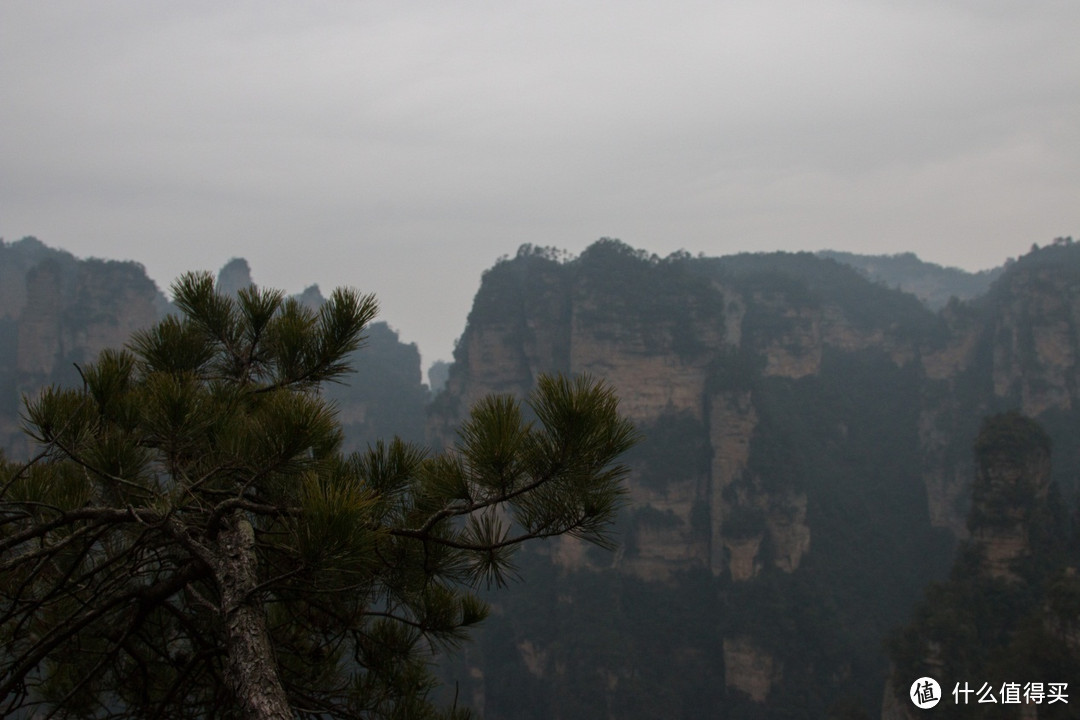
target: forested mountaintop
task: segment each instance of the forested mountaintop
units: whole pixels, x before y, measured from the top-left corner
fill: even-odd
[[[835,251],[820,251],[818,255],[851,266],[872,281],[900,289],[916,296],[934,310],[942,309],[953,296],[960,300],[969,300],[984,294],[992,283],[1004,270],[1004,266],[972,273],[953,267],[945,267],[923,261],[912,253],[874,256]]]
[[[1056,460],[1051,478],[1067,504],[1075,496],[1080,375],[1080,249],[1067,241],[1035,251],[1004,267],[984,294],[933,310],[913,296],[835,260],[806,253],[745,254],[721,258],[657,257],[605,239],[575,258],[529,247],[486,272],[443,391],[429,413],[429,439],[446,443],[466,406],[488,391],[525,394],[541,372],[588,372],[611,380],[646,440],[636,449],[621,551],[613,556],[593,553],[566,539],[531,557],[525,575],[545,577],[508,600],[467,668],[458,668],[477,704],[494,718],[677,717],[773,718],[879,715],[888,668],[883,640],[908,619],[928,582],[944,578],[967,528],[973,477],[972,447],[983,417],[1010,408],[1039,419],[1053,440]]]

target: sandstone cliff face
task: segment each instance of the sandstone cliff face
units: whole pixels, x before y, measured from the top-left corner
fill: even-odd
[[[105,348],[122,346],[134,331],[147,327],[158,319],[166,306],[164,297],[137,263],[94,260],[77,260],[69,254],[47,248],[32,237],[7,245],[0,245],[0,314],[4,347],[0,362],[0,445],[18,456],[27,450],[16,420],[22,394],[35,392],[44,385],[77,381],[74,364],[84,364]]]
[[[959,538],[967,537],[966,519],[973,467],[966,450],[974,439],[979,419],[996,410],[1013,408],[1032,418],[1053,417],[1068,426],[1080,393],[1080,278],[1077,274],[1078,246],[1057,245],[1021,258],[1002,274],[986,296],[967,304],[951,303],[940,314],[948,332],[945,340],[920,348],[920,359],[926,378],[920,430],[924,472],[932,524],[949,529]],[[1064,425],[1053,424],[1053,431],[1065,431]]]
[[[993,335],[993,385],[996,396],[1018,398],[1022,412],[1034,418],[1050,410],[1070,410],[1075,402],[1080,374],[1078,359],[1080,308],[1080,289],[1071,276],[1054,267],[1033,263],[1033,267],[1020,266],[992,298],[996,312],[991,328]]]
[[[910,296],[856,279],[844,267],[802,256],[737,256],[723,259],[651,258],[616,243],[600,243],[570,263],[529,251],[488,271],[449,374],[447,389],[429,413],[428,440],[444,443],[471,403],[489,391],[526,395],[540,372],[593,373],[610,381],[646,439],[634,452],[622,549],[612,557],[589,553],[579,544],[562,540],[547,554],[567,573],[612,566],[631,577],[676,585],[697,567],[713,575],[732,621],[722,629],[725,686],[756,701],[783,703],[784,688],[816,679],[842,687],[846,676],[873,677],[879,650],[888,612],[897,624],[920,587],[943,574],[951,542],[966,537],[974,467],[970,450],[981,416],[1012,405],[1030,414],[1070,414],[1077,408],[1080,306],[1080,280],[1061,268],[1080,265],[1080,256],[1046,266],[1025,257],[1000,276],[989,296],[931,311]],[[846,633],[840,627],[864,622],[869,656],[851,665],[819,657],[817,669],[784,663],[791,639],[766,628],[801,609],[783,607],[788,595],[807,592],[807,583],[864,619],[828,630],[828,617],[813,609],[799,635]],[[1003,530],[991,536],[979,531],[988,562],[1002,575],[1024,554],[1025,536]],[[870,571],[882,577],[879,600],[854,599],[843,586],[863,582]],[[1074,419],[1061,421],[1061,433],[1077,426]],[[891,572],[891,562],[910,569]]]
[[[141,266],[131,263],[88,260],[66,263],[59,259],[48,259],[30,269],[24,279],[25,299],[18,317],[17,370],[28,375],[50,376],[57,372],[63,363],[83,362],[94,357],[104,348],[123,345],[134,331],[148,326],[157,320],[162,306],[162,299],[154,283],[147,278]]]
[[[709,402],[710,442],[712,450],[709,492],[710,530],[711,548],[725,548],[730,558],[730,567],[734,580],[744,580],[754,576],[760,568],[757,558],[761,540],[760,533],[746,538],[733,537],[725,538],[724,516],[730,513],[730,502],[725,502],[725,491],[743,477],[750,457],[750,443],[757,420],[750,391],[715,393]],[[723,552],[710,553],[710,568],[715,575],[723,572],[725,556]]]
[[[774,287],[722,271],[699,271],[688,258],[657,264],[613,243],[597,247],[575,264],[561,264],[541,256],[526,254],[489,271],[480,290],[443,396],[428,420],[429,441],[445,443],[470,404],[491,391],[525,396],[539,372],[590,373],[610,381],[621,398],[621,410],[645,429],[681,413],[700,422],[708,435],[710,465],[699,473],[668,473],[662,499],[634,484],[631,493],[636,507],[648,506],[668,514],[665,528],[636,524],[636,556],[620,555],[625,569],[651,579],[663,578],[673,569],[703,562],[716,574],[746,580],[768,565],[792,573],[812,544],[812,531],[806,520],[808,498],[794,486],[776,493],[765,491],[749,477],[747,488],[733,493],[733,483],[744,478],[758,418],[750,375],[796,381],[818,375],[827,354],[882,350],[897,367],[912,363],[918,354],[917,345],[893,327],[868,326],[839,303],[794,293],[784,284]],[[760,529],[748,535],[743,528],[727,534],[725,519],[749,513],[761,516]],[[763,544],[770,548],[769,560],[758,556]]]

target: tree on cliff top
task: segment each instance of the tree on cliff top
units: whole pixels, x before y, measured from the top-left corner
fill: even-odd
[[[189,274],[173,287],[180,313],[135,336],[127,350],[107,351],[82,371],[82,389],[46,389],[25,411],[28,430],[41,445],[41,453],[25,466],[0,462],[0,713],[7,717],[154,718],[416,718],[464,715],[456,709],[438,711],[428,699],[431,654],[460,644],[488,609],[471,591],[481,584],[502,584],[512,572],[512,553],[524,541],[567,533],[605,546],[626,471],[615,459],[634,442],[634,429],[619,413],[611,389],[587,379],[542,378],[529,402],[536,421],[528,422],[519,403],[507,397],[489,397],[474,408],[453,451],[436,456],[396,440],[347,457],[340,453],[341,431],[318,387],[347,373],[343,358],[362,343],[364,328],[377,311],[374,298],[339,289],[317,313],[278,292],[246,288],[232,298],[216,292],[209,274]]]

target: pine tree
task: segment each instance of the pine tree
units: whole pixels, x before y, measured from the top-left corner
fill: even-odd
[[[542,377],[525,406],[510,397],[488,397],[474,408],[455,447],[437,456],[396,439],[344,457],[333,407],[319,394],[322,383],[340,381],[377,308],[374,297],[339,289],[317,313],[278,292],[249,287],[230,297],[216,292],[209,274],[188,274],[172,287],[179,313],[134,336],[127,349],[106,351],[82,372],[81,389],[49,388],[25,405],[26,426],[41,450],[28,464],[0,461],[0,711],[5,717],[154,718],[416,718],[463,716],[463,710],[438,708],[430,700],[432,654],[459,646],[488,610],[473,591],[514,577],[513,552],[525,541],[566,533],[609,547],[608,529],[619,505],[626,468],[616,459],[636,438],[610,387],[587,378]]]

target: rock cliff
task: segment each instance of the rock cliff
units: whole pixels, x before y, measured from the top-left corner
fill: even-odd
[[[0,448],[13,457],[24,456],[30,451],[18,421],[23,396],[50,384],[71,384],[79,381],[77,366],[87,362],[105,348],[124,346],[134,331],[150,326],[171,309],[167,300],[138,263],[76,258],[69,253],[49,247],[31,237],[11,243],[0,242]],[[416,345],[401,343],[396,332],[382,321],[371,326],[365,346],[350,359],[357,372],[327,390],[338,407],[350,448],[361,448],[378,439],[397,436],[421,443],[424,437],[424,410],[429,394],[421,382],[420,355]],[[219,291],[231,294],[252,283],[250,267],[244,258],[232,259],[218,274]],[[315,309],[324,301],[316,285],[297,298]]]
[[[139,263],[77,259],[68,253],[49,248],[33,237],[7,244],[0,240],[0,446],[17,457],[28,450],[19,427],[18,414],[23,393],[32,393],[49,383],[72,383],[78,381],[77,366],[95,357],[103,348],[123,345],[134,331],[154,323],[168,307],[165,299]]]
[[[971,532],[969,547],[979,558],[977,574],[993,579],[1013,582],[1022,581],[1022,565],[1031,558],[1033,552],[1031,536],[1040,515],[1045,514],[1050,488],[1050,439],[1040,427],[1024,420],[1020,413],[1001,415],[985,425],[976,442],[976,468],[968,526]]]
[[[1039,560],[1054,543],[1053,522],[1031,522],[1016,488],[1033,489],[1035,498],[1075,495],[1080,443],[1080,247],[1062,241],[1004,267],[986,292],[933,307],[830,258],[781,253],[695,259],[683,253],[661,259],[605,239],[575,259],[530,246],[485,273],[443,390],[428,407],[425,436],[433,446],[450,444],[470,405],[489,392],[525,395],[542,372],[591,373],[612,382],[645,439],[626,459],[633,466],[626,507],[619,521],[622,546],[612,555],[564,538],[521,557],[528,583],[500,597],[488,629],[455,678],[489,718],[826,717],[854,707],[876,717],[888,671],[881,640],[908,619],[927,585],[945,577],[958,545],[978,575],[1013,593],[1040,572],[1050,585],[1035,623],[1046,636],[1065,637],[1075,651],[1080,631],[1080,583],[1065,570],[1053,575]],[[166,302],[137,264],[81,260],[28,239],[0,246],[0,441],[16,453],[18,398],[48,382],[76,382],[76,364],[158,318]],[[396,434],[419,440],[427,392],[420,383],[419,353],[385,324],[375,324],[350,385],[331,389],[354,445]],[[970,451],[984,417],[1010,407],[1040,420],[1055,449],[1052,468],[1035,455],[1008,471],[975,462]],[[252,280],[247,263],[239,259],[223,272],[218,285],[232,293]],[[942,664],[949,646],[940,643],[940,658],[917,643],[911,657]],[[313,308],[323,300],[314,286],[299,298]],[[960,595],[961,607],[977,606],[984,594]],[[971,517],[996,513],[994,523],[969,523]]]
[[[662,555],[664,568],[704,561],[717,575],[729,571],[729,555],[737,558],[739,580],[750,576],[759,558],[749,548],[761,548],[766,536],[773,551],[770,564],[789,572],[796,569],[813,541],[806,522],[807,498],[794,479],[778,492],[764,491],[760,474],[746,472],[759,417],[760,384],[775,380],[797,381],[820,376],[832,356],[869,352],[882,355],[897,368],[913,367],[922,350],[906,316],[874,324],[863,308],[850,306],[828,283],[833,274],[917,315],[933,326],[932,314],[899,293],[870,285],[834,263],[809,256],[742,257],[716,262],[679,256],[663,260],[649,258],[614,241],[600,241],[573,263],[561,264],[532,249],[486,273],[443,396],[430,414],[429,438],[445,443],[471,403],[488,392],[526,393],[540,372],[588,373],[606,378],[619,391],[623,411],[647,432],[681,417],[687,433],[701,436],[707,462],[675,469],[661,447],[662,460],[642,462],[642,473],[661,480],[633,484],[635,505],[657,509],[670,515],[669,533],[648,526],[649,542],[636,542],[639,553]],[[708,533],[694,533],[694,507],[706,508]],[[629,570],[651,577],[652,563],[623,558]],[[809,287],[799,282],[798,272],[824,272]],[[947,346],[932,348],[938,358],[959,354]]]
[[[975,470],[969,519],[970,538],[961,545],[948,580],[930,587],[911,622],[889,640],[893,664],[882,704],[882,720],[909,720],[922,714],[906,695],[914,679],[927,676],[937,679],[943,690],[938,717],[1066,718],[1076,715],[1066,707],[1029,701],[1018,689],[1031,683],[1061,682],[1080,673],[1080,581],[1077,577],[1077,518],[1069,518],[1056,483],[1051,480],[1051,440],[1040,424],[1014,411],[993,415],[984,422],[975,443]],[[990,686],[997,708],[983,708],[952,689],[965,684]],[[1006,705],[1003,695],[1006,683],[1016,683],[1016,697]]]
[[[1080,302],[1080,248],[1061,243],[1020,259],[998,274],[987,294],[932,310],[912,295],[880,285],[836,261],[803,254],[740,255],[724,258],[656,257],[604,239],[572,261],[530,246],[486,272],[443,392],[429,410],[428,437],[435,444],[448,442],[470,404],[488,391],[524,395],[541,372],[590,373],[611,381],[646,440],[633,452],[629,502],[622,524],[624,547],[612,557],[557,548],[545,553],[572,586],[582,571],[613,572],[668,586],[675,593],[698,568],[711,574],[717,610],[702,620],[720,627],[715,652],[733,706],[759,718],[782,712],[812,685],[822,713],[838,698],[878,710],[872,697],[886,675],[880,639],[904,618],[927,582],[943,576],[955,542],[966,538],[974,468],[969,450],[982,416],[1009,406],[1046,419],[1051,433],[1076,458]],[[1002,568],[1024,552],[1002,534],[978,538]],[[554,658],[553,638],[536,635],[521,639]],[[494,717],[517,716],[487,704]]]

